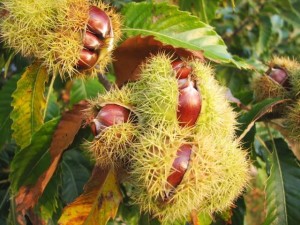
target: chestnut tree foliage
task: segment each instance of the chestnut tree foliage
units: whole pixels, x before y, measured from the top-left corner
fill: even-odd
[[[251,162],[250,171],[251,178],[247,187],[229,210],[211,215],[201,213],[193,214],[187,219],[186,224],[231,224],[236,225],[249,224],[300,225],[300,135],[291,139],[290,131],[279,122],[282,115],[275,115],[277,109],[298,101],[297,96],[274,96],[260,100],[255,99],[253,80],[258,76],[267,73],[269,63],[274,56],[291,58],[299,62],[300,42],[300,2],[296,0],[201,0],[147,1],[113,0],[104,2],[115,8],[122,18],[121,38],[116,45],[113,55],[114,60],[108,65],[104,73],[94,77],[76,78],[63,78],[50,73],[40,61],[16,53],[3,42],[0,34],[0,224],[62,224],[86,225],[95,224],[142,224],[160,224],[159,220],[141,210],[131,198],[132,186],[121,182],[122,172],[99,168],[86,149],[84,142],[93,140],[94,136],[83,116],[88,100],[106,92],[113,83],[122,84],[134,76],[133,71],[147,56],[164,51],[171,54],[175,52],[182,56],[192,56],[208,62],[216,69],[216,77],[220,84],[227,87],[226,96],[238,114],[238,126],[236,130],[236,137],[242,144]],[[0,9],[1,21],[5,13],[0,0]],[[300,126],[300,105],[298,108],[298,126]],[[292,128],[297,131],[297,125]]]

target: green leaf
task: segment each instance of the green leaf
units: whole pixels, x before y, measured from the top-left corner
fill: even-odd
[[[298,225],[300,220],[299,208],[300,204],[300,194],[299,190],[300,184],[300,170],[299,163],[294,156],[283,139],[275,139],[275,148],[271,156],[270,160],[272,164],[270,176],[267,181],[266,189],[267,213],[267,217],[264,225]]]
[[[85,184],[88,180],[91,175],[91,171],[89,167],[89,163],[88,160],[77,150],[73,149],[66,152],[63,157],[62,164],[62,187],[63,185],[62,192],[62,199],[66,205],[70,203],[83,192],[83,188]]]
[[[260,54],[267,50],[271,39],[272,31],[272,24],[270,18],[267,16],[263,16],[260,18],[259,29],[259,39],[257,45],[257,53]]]
[[[52,139],[52,135],[59,121],[59,117],[44,124],[33,136],[30,145],[23,149],[22,149],[16,154],[11,163],[11,172],[10,176],[11,186],[13,193],[17,192],[19,188],[23,185],[33,184],[45,170],[49,167],[51,158],[49,151],[49,147]]]
[[[199,223],[202,225],[210,225],[212,223],[212,219],[210,215],[206,213],[200,213],[198,216]]]
[[[193,14],[199,17],[201,21],[205,21],[207,23],[213,19],[215,18],[216,11],[217,11],[220,0],[179,0],[179,6],[181,10],[186,10],[192,12],[192,14]]]
[[[60,106],[58,102],[57,101],[57,94],[55,92],[51,92],[49,99],[47,110],[46,114],[45,121],[48,121],[54,118],[59,116],[60,114]]]
[[[125,22],[123,31],[129,36],[142,35],[153,35],[158,40],[166,44],[193,50],[203,51],[205,57],[217,62],[232,63],[240,68],[241,64],[233,58],[233,56],[228,52],[225,44],[221,37],[215,32],[214,28],[200,21],[197,17],[193,16],[186,12],[179,11],[177,7],[162,3],[158,4],[146,2],[140,3],[131,3],[126,5],[123,10],[124,20]]]
[[[278,13],[281,16],[287,21],[294,25],[295,26],[299,27],[300,25],[300,12],[296,11],[296,10],[293,6],[290,0],[277,0],[275,1],[274,2],[274,8]]]
[[[10,79],[4,85],[0,91],[0,129],[1,133],[0,144],[0,149],[5,142],[10,140],[11,136],[11,128],[12,120],[10,119],[10,115],[12,108],[10,104],[11,104],[12,98],[11,96],[13,92],[16,88],[19,77],[17,74]]]
[[[90,78],[85,80],[81,79],[78,79],[74,80],[71,90],[70,97],[70,101],[72,105],[79,102],[79,101],[97,96],[98,93],[102,93],[106,90],[105,89],[100,83],[97,78]]]
[[[286,99],[283,100],[278,98],[272,99],[268,98],[254,105],[253,106],[251,110],[240,116],[239,121],[240,126],[238,130],[239,141],[240,140],[245,137],[245,136],[251,129],[254,125],[256,121],[266,114],[270,112],[275,105],[281,104],[287,101]]]
[[[44,100],[45,83],[47,82],[48,78],[46,69],[39,64],[35,63],[27,68],[27,69],[20,79],[17,84],[17,88],[12,96],[13,98],[12,104],[13,110],[11,114],[11,118],[13,121],[12,127],[13,133],[13,137],[18,145],[22,148],[26,147],[30,143],[33,133],[39,129],[43,123],[43,111],[45,108],[45,98]]]
[[[58,169],[47,185],[42,195],[39,200],[39,201],[36,207],[40,212],[41,216],[44,220],[48,220],[51,219],[56,212],[57,211],[60,199],[59,198],[59,187],[61,184],[61,171],[59,170]]]

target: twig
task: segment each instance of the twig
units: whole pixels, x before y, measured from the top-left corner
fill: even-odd
[[[98,79],[100,83],[104,86],[104,88],[108,91],[112,88],[112,84],[111,83],[104,75],[99,73],[98,75]]]
[[[11,182],[7,179],[3,180],[2,181],[1,179],[0,184],[5,184]]]

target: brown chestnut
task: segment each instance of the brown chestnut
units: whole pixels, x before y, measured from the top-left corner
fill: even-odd
[[[268,76],[272,78],[275,81],[285,87],[288,86],[288,76],[287,72],[283,69],[282,68],[278,68],[274,67],[275,68],[271,68],[268,72]]]
[[[163,200],[168,200],[168,199],[172,194],[173,190],[180,184],[188,168],[191,154],[192,150],[192,146],[189,144],[185,144],[181,145],[178,151],[177,151],[175,160],[173,161],[172,168],[170,172],[170,174],[167,178],[167,183],[166,188],[167,192],[165,194],[165,199]]]
[[[98,54],[89,50],[83,49],[80,53],[80,59],[77,64],[78,69],[83,70],[89,69],[93,67],[97,62],[98,58]]]
[[[187,65],[185,62],[178,60],[173,62],[172,63],[172,67],[173,69],[176,73],[176,78],[180,79],[187,78],[190,74],[192,71],[192,70],[191,66]]]
[[[177,113],[177,118],[179,122],[180,126],[184,127],[185,126],[193,126],[196,122],[198,118],[201,111],[202,104],[202,100],[200,92],[194,87],[194,82],[189,80],[190,81],[185,81],[188,83],[185,83],[183,88],[179,88],[179,99]]]
[[[130,121],[129,120],[131,111],[128,109],[122,106],[115,104],[108,104],[104,106],[103,106],[99,112],[91,125],[91,127],[92,131],[95,136],[99,134],[105,128],[113,125],[122,123]]]
[[[103,41],[102,41],[96,36],[92,33],[88,31],[86,31],[84,35],[83,42],[84,47],[88,49],[93,51],[94,50],[98,50],[104,45]]]
[[[100,38],[103,39],[107,37],[110,33],[111,27],[111,23],[110,19],[106,13],[102,10],[95,6],[90,6],[89,11],[89,19],[87,25],[89,30],[94,33]]]

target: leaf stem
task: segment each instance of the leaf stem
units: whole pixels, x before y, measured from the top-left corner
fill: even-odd
[[[45,109],[44,111],[43,120],[45,120],[46,115],[48,107],[50,97],[52,92],[53,92],[53,88],[54,82],[56,78],[56,73],[53,73],[50,84],[48,90],[46,101]]]

